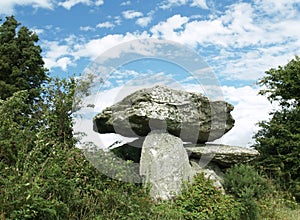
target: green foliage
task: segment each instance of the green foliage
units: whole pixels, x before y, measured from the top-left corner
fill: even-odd
[[[212,219],[226,220],[239,219],[239,217],[241,210],[240,204],[231,196],[227,195],[223,195],[221,191],[217,190],[213,185],[211,181],[207,179],[202,175],[195,175],[194,183],[188,185],[181,195],[176,198],[174,202],[182,214],[185,219],[205,219],[214,220]]]
[[[289,63],[284,66],[280,66],[277,68],[272,68],[268,71],[265,72],[266,76],[261,79],[258,83],[267,88],[262,90],[261,89],[260,94],[267,96],[270,101],[279,101],[280,105],[284,107],[295,106],[299,106],[300,100],[300,57],[296,56],[294,60],[293,58]]]
[[[299,158],[300,150],[300,69],[300,58],[296,56],[296,57],[283,67],[280,66],[276,69],[271,69],[265,73],[268,74],[258,82],[267,89],[260,90],[260,94],[266,95],[271,102],[276,101],[279,103],[280,108],[277,110],[271,113],[272,118],[268,121],[259,122],[261,129],[255,136],[257,143],[253,146],[260,152],[260,156],[257,161],[256,166],[262,170],[272,178],[286,190],[291,191],[298,201],[300,201],[300,162]]]
[[[242,205],[243,209],[241,219],[250,220],[259,219],[259,206],[257,201],[263,199],[265,195],[272,192],[272,189],[270,183],[256,171],[254,167],[247,165],[236,165],[229,169],[228,169],[224,178],[224,187],[227,192],[235,196]]]
[[[290,195],[287,195],[286,192],[282,192],[274,191],[273,193],[265,196],[262,200],[258,201],[260,212],[260,218],[263,219],[285,220],[293,220],[300,219],[300,208],[299,204],[296,203],[295,200],[291,199]]]
[[[0,115],[3,117],[0,121],[0,158],[1,162],[6,164],[11,165],[15,164],[18,160],[31,150],[34,145],[35,138],[32,134],[35,129],[33,120],[26,113],[30,107],[26,102],[28,99],[28,93],[25,91],[21,91],[16,93],[5,101],[0,100]]]
[[[112,219],[118,216],[126,216],[137,208],[137,203],[146,207],[152,204],[140,186],[130,185],[115,181],[99,173],[86,159],[80,150],[74,148],[74,142],[72,135],[70,111],[72,107],[71,103],[74,81],[60,80],[55,79],[50,83],[45,91],[43,102],[39,102],[35,107],[34,115],[24,117],[23,111],[27,109],[29,104],[25,104],[29,94],[25,91],[17,92],[10,98],[0,103],[0,113],[5,116],[0,124],[1,145],[0,180],[0,212],[7,219],[66,219],[70,218],[81,219],[94,219],[98,216],[103,216],[104,219]],[[141,209],[142,215],[149,213]],[[128,203],[128,197],[132,198]]]
[[[39,46],[35,45],[38,40],[38,36],[26,27],[22,26],[17,30],[18,26],[20,25],[13,16],[9,16],[0,26],[0,98],[5,99],[11,96],[15,92],[21,90],[28,90],[29,94],[29,100],[33,100],[39,97],[39,91],[41,84],[47,79],[46,70],[44,67],[44,62],[41,55],[41,49]]]

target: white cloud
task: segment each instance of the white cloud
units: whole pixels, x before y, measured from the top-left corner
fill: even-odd
[[[256,142],[253,138],[254,134],[256,134],[259,129],[257,124],[259,121],[266,120],[270,118],[269,112],[271,112],[277,106],[270,104],[266,97],[257,95],[260,88],[255,88],[248,86],[236,88],[231,86],[232,87],[223,86],[222,88],[226,102],[233,103],[235,107],[232,113],[235,123],[234,127],[220,139],[214,142],[225,144],[235,145],[237,146],[248,147],[254,144]]]
[[[299,13],[294,6],[300,3],[300,0],[275,0],[277,1],[269,0],[254,0],[255,5],[261,10],[265,12],[267,12],[267,14],[271,14],[276,16],[277,17],[281,17],[288,18],[294,16]]]
[[[95,27],[100,28],[112,28],[116,26],[112,23],[107,21],[108,22],[105,22],[97,24],[97,26]]]
[[[155,15],[155,10],[151,10],[148,14],[147,12],[147,16],[142,17],[137,19],[136,22],[136,24],[142,27],[145,27],[149,25],[153,19],[154,13]]]
[[[125,1],[121,3],[120,6],[124,6],[131,5],[131,1]]]
[[[42,47],[45,52],[43,52],[43,58],[45,63],[45,67],[49,69],[57,67],[61,68],[63,70],[67,70],[68,66],[73,66],[77,63],[75,61],[82,58],[87,58],[91,60],[95,59],[100,55],[111,48],[120,44],[134,40],[141,39],[149,38],[149,35],[145,32],[137,34],[128,33],[123,35],[119,34],[106,35],[105,37],[89,40],[72,35],[68,37],[61,41],[42,41],[41,44]]]
[[[80,4],[91,5],[91,1],[89,0],[67,0],[63,2],[59,2],[58,5],[63,7],[67,9],[68,10],[69,10],[76,5],[82,3]]]
[[[104,0],[96,0],[95,4],[96,6],[100,6],[104,4]]]
[[[143,15],[143,13],[136,11],[132,10],[128,10],[123,12],[122,13],[123,17],[126,19],[133,19],[138,17],[142,17]]]
[[[49,9],[53,9],[53,0],[4,0],[0,1],[0,14],[3,14],[10,15],[15,13],[14,8],[16,6],[31,6],[35,8],[42,8]]]
[[[71,61],[69,57],[67,57],[70,53],[70,49],[68,45],[63,45],[56,41],[51,41],[53,42],[47,41],[43,41],[42,44],[44,48],[47,48],[47,50],[44,56],[43,56],[45,64],[45,67],[51,70],[51,68],[58,67],[59,67],[63,70],[67,70],[68,65],[72,64],[71,63]]]
[[[90,6],[92,5],[99,6],[104,4],[104,0],[98,0],[94,1],[90,0],[66,0],[62,2],[58,2],[55,0],[4,0],[0,1],[0,14],[3,14],[10,15],[15,13],[14,8],[16,6],[32,6],[33,8],[37,8],[54,9],[55,5],[56,4],[65,8],[69,10],[76,5],[81,3]]]
[[[59,58],[56,62],[56,66],[61,68],[63,71],[67,71],[67,67],[71,65],[72,65],[72,60],[68,57],[61,57],[63,58]]]
[[[262,76],[266,70],[282,65],[286,64],[294,55],[293,51],[290,51],[289,47],[280,46],[276,47],[258,48],[254,50],[235,52],[233,58],[229,57],[233,54],[223,49],[215,61],[211,63],[214,67],[220,74],[228,79],[233,80],[256,80]]]
[[[253,8],[248,3],[242,3],[233,6],[225,12],[225,15],[207,20],[195,20],[188,22],[188,18],[177,15],[167,19],[165,22],[161,22],[150,30],[154,35],[158,35],[163,38],[168,39],[172,39],[176,41],[195,45],[196,43],[201,44],[207,44],[224,46],[229,47],[229,46],[240,47],[248,46],[257,43],[262,39],[260,37],[263,31],[259,26],[253,24]],[[180,32],[176,29],[179,27],[173,24],[178,21],[174,19],[180,19],[179,22],[184,18],[185,26]],[[179,25],[183,25],[182,21]]]
[[[63,7],[67,9],[68,10],[69,10],[73,7],[78,4],[83,4],[89,6],[93,5],[98,6],[102,5],[104,4],[104,0],[98,0],[94,1],[88,0],[67,0],[63,2],[59,2],[58,5]]]
[[[243,3],[238,3],[231,5],[222,15],[215,15],[208,18],[189,19],[180,15],[173,16],[157,24],[150,29],[153,37],[171,40],[198,48],[206,53],[208,48],[214,48],[214,55],[210,57],[206,57],[206,61],[216,69],[219,73],[231,79],[255,80],[259,77],[269,68],[286,63],[288,60],[292,59],[294,55],[299,53],[300,47],[300,29],[294,28],[298,25],[300,18],[299,9],[293,7],[292,1],[276,3],[277,11],[281,10],[277,17],[273,13],[268,14],[261,5],[263,4],[269,6],[273,4],[269,0],[265,2],[256,0],[257,4]],[[283,16],[288,12],[290,16]]]
[[[152,16],[147,16],[149,17],[144,17],[137,19],[136,24],[137,24],[142,27],[144,27],[148,26],[148,25],[152,20]]]
[[[75,59],[82,57],[87,57],[93,60],[107,50],[119,44],[131,41],[132,40],[140,39],[149,37],[149,36],[145,31],[144,33],[138,34],[127,33],[124,35],[121,34],[107,35],[105,37],[97,39],[93,39],[85,43],[76,45],[74,50],[72,53],[72,55],[77,58]]]
[[[33,27],[35,28],[31,28],[32,31],[38,35],[39,35],[43,34],[45,30],[43,29],[37,28]]]
[[[205,9],[209,9],[208,8],[206,1],[207,0],[164,0],[160,6],[160,8],[164,9],[168,9],[172,7],[175,7],[185,5],[189,3],[190,6],[193,7],[197,7]]]
[[[120,16],[115,16],[114,18],[114,22],[116,25],[120,25],[122,22],[122,20]]]
[[[208,8],[206,1],[207,0],[193,0],[191,4],[189,5],[192,7],[197,7],[205,9],[209,9]]]
[[[171,40],[178,41],[178,36],[181,34],[177,31],[184,29],[183,25],[185,25],[188,21],[189,20],[188,17],[182,17],[181,15],[177,14],[167,19],[166,22],[161,22],[153,27],[152,27],[150,31],[152,32],[154,37],[158,37],[162,36],[165,39]]]
[[[94,28],[90,26],[81,26],[80,29],[82,31],[95,31],[95,28]]]
[[[188,0],[166,0],[164,1],[163,1],[160,7],[160,8],[164,9],[168,9],[175,6],[179,6],[184,5],[186,4]]]
[[[206,56],[204,58],[218,74],[232,80],[255,80],[263,75],[265,70],[284,64],[300,51],[300,29],[294,28],[298,26],[300,14],[294,13],[295,9],[291,0],[289,0],[285,3],[281,0],[275,7],[283,12],[276,17],[272,14],[268,15],[264,8],[273,4],[270,0],[263,1],[255,0],[254,3],[237,3],[230,6],[222,13],[216,14],[207,18],[205,17],[191,18],[178,14],[174,15],[150,28],[149,32],[144,32],[143,34],[133,33],[118,34],[108,35],[102,38],[89,40],[84,40],[68,47],[68,52],[60,56],[70,56],[76,59],[83,57],[87,57],[93,59],[106,50],[117,44],[142,37],[160,38],[174,41],[191,46],[200,53],[209,51],[214,56]],[[151,21],[153,14],[149,13],[144,16],[141,12],[130,10],[123,12],[123,16],[127,19],[138,18],[135,23],[145,28]],[[105,22],[98,25],[98,27],[109,28],[121,22],[121,17],[113,17],[113,23]],[[53,59],[48,54],[46,58],[48,64],[56,62],[58,58]],[[185,4],[190,4],[192,1],[179,1],[173,0],[172,3]],[[81,30],[94,30],[89,27],[81,27]],[[282,15],[291,12],[287,18]],[[63,47],[63,41],[58,44]],[[52,51],[56,51],[55,47]]]

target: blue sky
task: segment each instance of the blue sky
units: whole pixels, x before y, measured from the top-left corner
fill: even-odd
[[[58,76],[78,75],[102,53],[119,44],[138,39],[155,38],[173,41],[181,44],[195,51],[208,65],[218,79],[225,99],[235,105],[234,116],[236,120],[236,127],[221,141],[225,143],[246,146],[253,144],[252,136],[257,130],[255,123],[268,117],[268,112],[273,108],[264,97],[257,96],[258,89],[255,83],[270,68],[285,64],[300,52],[300,0],[243,0],[237,1],[227,0],[223,1],[211,0],[138,0],[134,1],[118,0],[2,0],[0,4],[0,13],[2,18],[14,14],[17,20],[37,33],[40,39],[39,44],[42,48],[46,67],[50,70],[50,74]],[[134,70],[138,72],[137,66]]]

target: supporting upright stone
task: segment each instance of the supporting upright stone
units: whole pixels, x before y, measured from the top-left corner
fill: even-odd
[[[147,135],[143,144],[140,165],[140,174],[143,178],[145,185],[150,184],[150,196],[156,200],[163,199],[170,199],[180,192],[182,187],[183,181],[190,181],[193,177],[193,171],[189,163],[189,159],[186,150],[184,149],[182,140],[162,130],[154,130]]]

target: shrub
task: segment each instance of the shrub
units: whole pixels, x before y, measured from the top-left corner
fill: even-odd
[[[183,190],[182,194],[177,197],[174,202],[176,207],[180,210],[185,220],[186,219],[204,219],[215,220],[219,219],[222,220],[229,220],[238,219],[241,211],[241,207],[239,203],[235,201],[233,197],[229,195],[225,195],[220,191],[215,188],[210,180],[207,179],[201,174],[196,175],[192,184],[187,184],[187,187]]]
[[[265,195],[270,194],[272,190],[271,186],[267,179],[260,175],[252,166],[248,165],[236,165],[231,168],[227,170],[226,174],[224,177],[224,187],[227,193],[234,195],[243,206],[242,219],[249,220],[258,219],[259,215],[259,207],[257,203],[258,200],[263,199]]]

